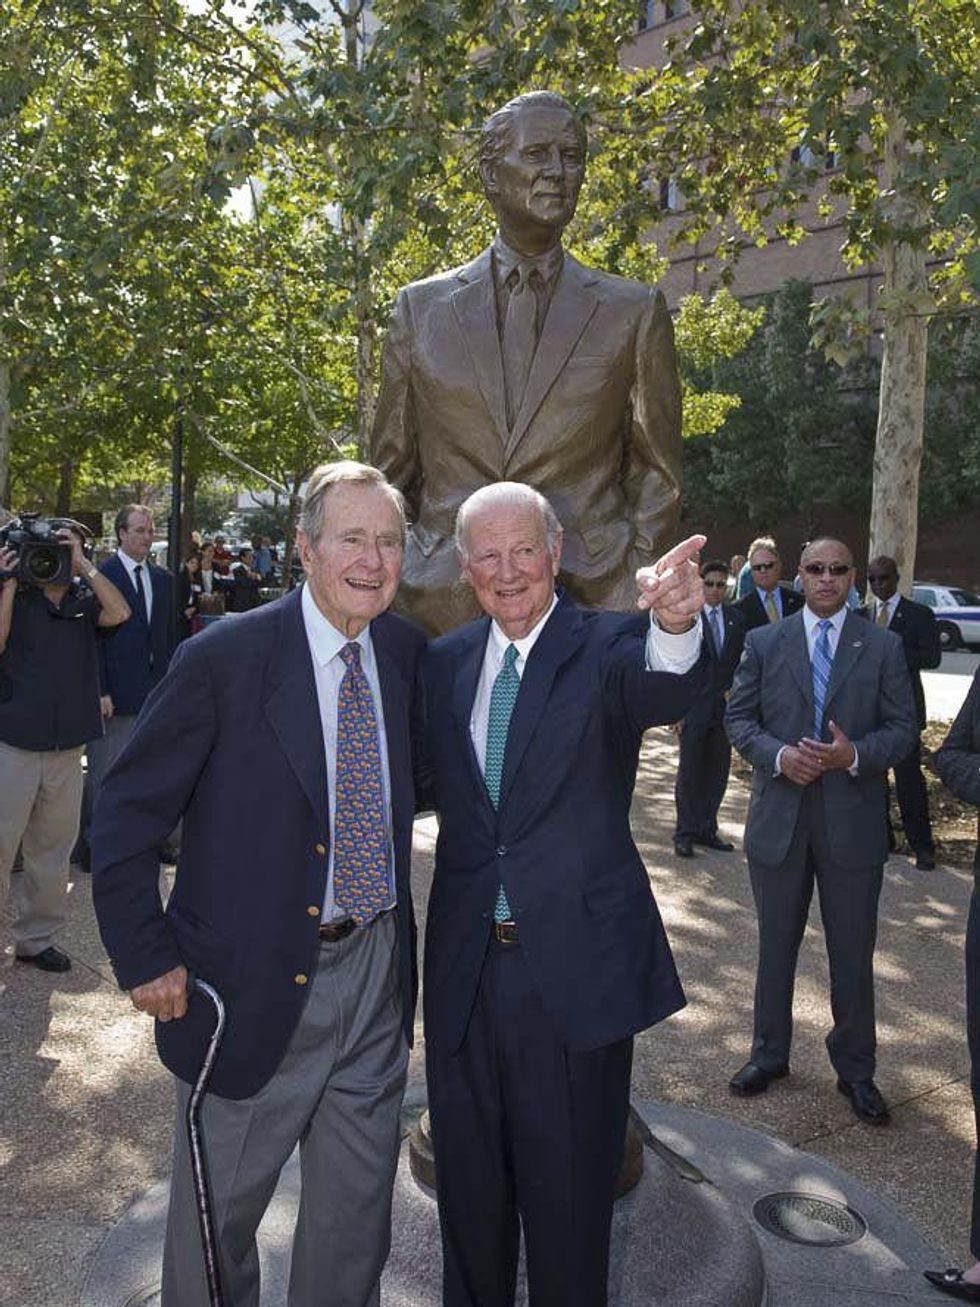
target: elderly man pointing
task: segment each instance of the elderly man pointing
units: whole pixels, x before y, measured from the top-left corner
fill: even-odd
[[[636,575],[642,616],[585,610],[554,588],[562,553],[562,529],[547,499],[526,485],[502,482],[474,492],[459,509],[456,533],[461,570],[486,616],[431,644],[423,666],[426,753],[433,804],[440,816],[435,876],[428,910],[424,988],[428,1087],[444,1249],[445,1307],[510,1307],[514,1300],[520,1226],[524,1228],[531,1304],[598,1307],[605,1303],[612,1203],[623,1148],[634,1034],[678,1010],[685,1003],[647,874],[630,832],[629,813],[643,731],[683,716],[702,686],[700,610],[704,591],[694,559],[705,538],[693,537]]]

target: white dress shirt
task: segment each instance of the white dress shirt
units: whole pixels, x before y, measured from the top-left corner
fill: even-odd
[[[511,640],[495,622],[491,622],[483,663],[470,718],[471,739],[481,772],[485,774],[486,746],[492,688],[503,663],[506,650],[512,642],[518,651],[514,666],[519,678],[523,675],[528,656],[559,601],[556,594],[550,607],[528,634],[520,639]],[[702,632],[699,620],[689,631],[675,635],[660,628],[652,618],[646,644],[646,667],[648,671],[664,671],[680,675],[693,667],[700,655]]]
[[[135,568],[140,565],[143,592],[145,597],[147,620],[149,624],[152,615],[153,601],[153,590],[149,567],[149,558],[139,565],[120,547],[117,551],[117,557],[123,565],[135,590],[137,589]]]
[[[302,616],[313,664],[327,767],[330,838],[327,881],[322,918],[327,923],[339,914],[335,913],[333,884],[335,803],[337,757],[337,722],[340,685],[347,668],[339,653],[350,642],[356,642],[361,648],[361,666],[371,689],[378,728],[385,816],[388,839],[388,873],[390,897],[388,907],[395,905],[394,856],[391,822],[391,794],[387,743],[379,675],[370,634],[370,624],[352,641],[330,623],[317,606],[308,585],[303,585],[301,597]]]

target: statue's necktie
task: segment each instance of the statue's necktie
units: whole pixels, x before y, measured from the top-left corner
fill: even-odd
[[[513,428],[523,399],[528,377],[536,346],[537,299],[532,281],[535,271],[534,266],[520,261],[511,275],[512,281],[515,274],[517,279],[510,288],[502,334],[502,349],[506,395],[508,428]]]
[[[520,686],[520,679],[515,666],[518,650],[514,644],[509,644],[505,652],[503,664],[493,684],[490,701],[484,772],[485,781],[489,796],[495,808],[499,807],[505,751],[510,721]],[[511,911],[502,884],[499,888],[494,908],[494,919],[499,922],[511,920]]]
[[[888,606],[887,602],[879,602],[876,620],[876,625],[880,627],[887,628],[889,624],[888,617]]]
[[[820,741],[822,737],[824,711],[832,664],[832,657],[828,633],[832,623],[829,619],[822,619],[817,625],[818,635],[815,641],[811,660],[812,682],[814,709],[814,727],[813,738]]]
[[[361,648],[356,642],[349,642],[339,652],[346,667],[338,694],[333,861],[334,901],[337,912],[364,924],[390,905],[388,845],[378,727],[372,691],[360,664]]]
[[[142,576],[142,566],[137,564],[134,569],[135,579],[136,601],[137,613],[145,625],[149,624],[146,596]]]
[[[765,602],[765,608],[768,619],[771,624],[780,621],[780,614],[773,593],[768,592]]]

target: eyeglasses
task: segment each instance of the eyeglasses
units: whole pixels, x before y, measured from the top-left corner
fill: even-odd
[[[822,576],[826,574],[836,578],[843,576],[852,570],[850,565],[842,563],[824,563],[812,562],[802,565],[802,570],[810,576]]]
[[[766,561],[768,562],[751,563],[751,571],[762,572],[766,572],[777,566],[776,561]]]

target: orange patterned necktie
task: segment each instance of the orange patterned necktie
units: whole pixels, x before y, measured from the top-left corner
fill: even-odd
[[[346,666],[338,694],[335,815],[334,820],[334,903],[338,912],[363,924],[388,907],[390,901],[388,845],[378,728],[372,691],[360,663],[361,650],[357,642],[347,643],[339,653]]]

